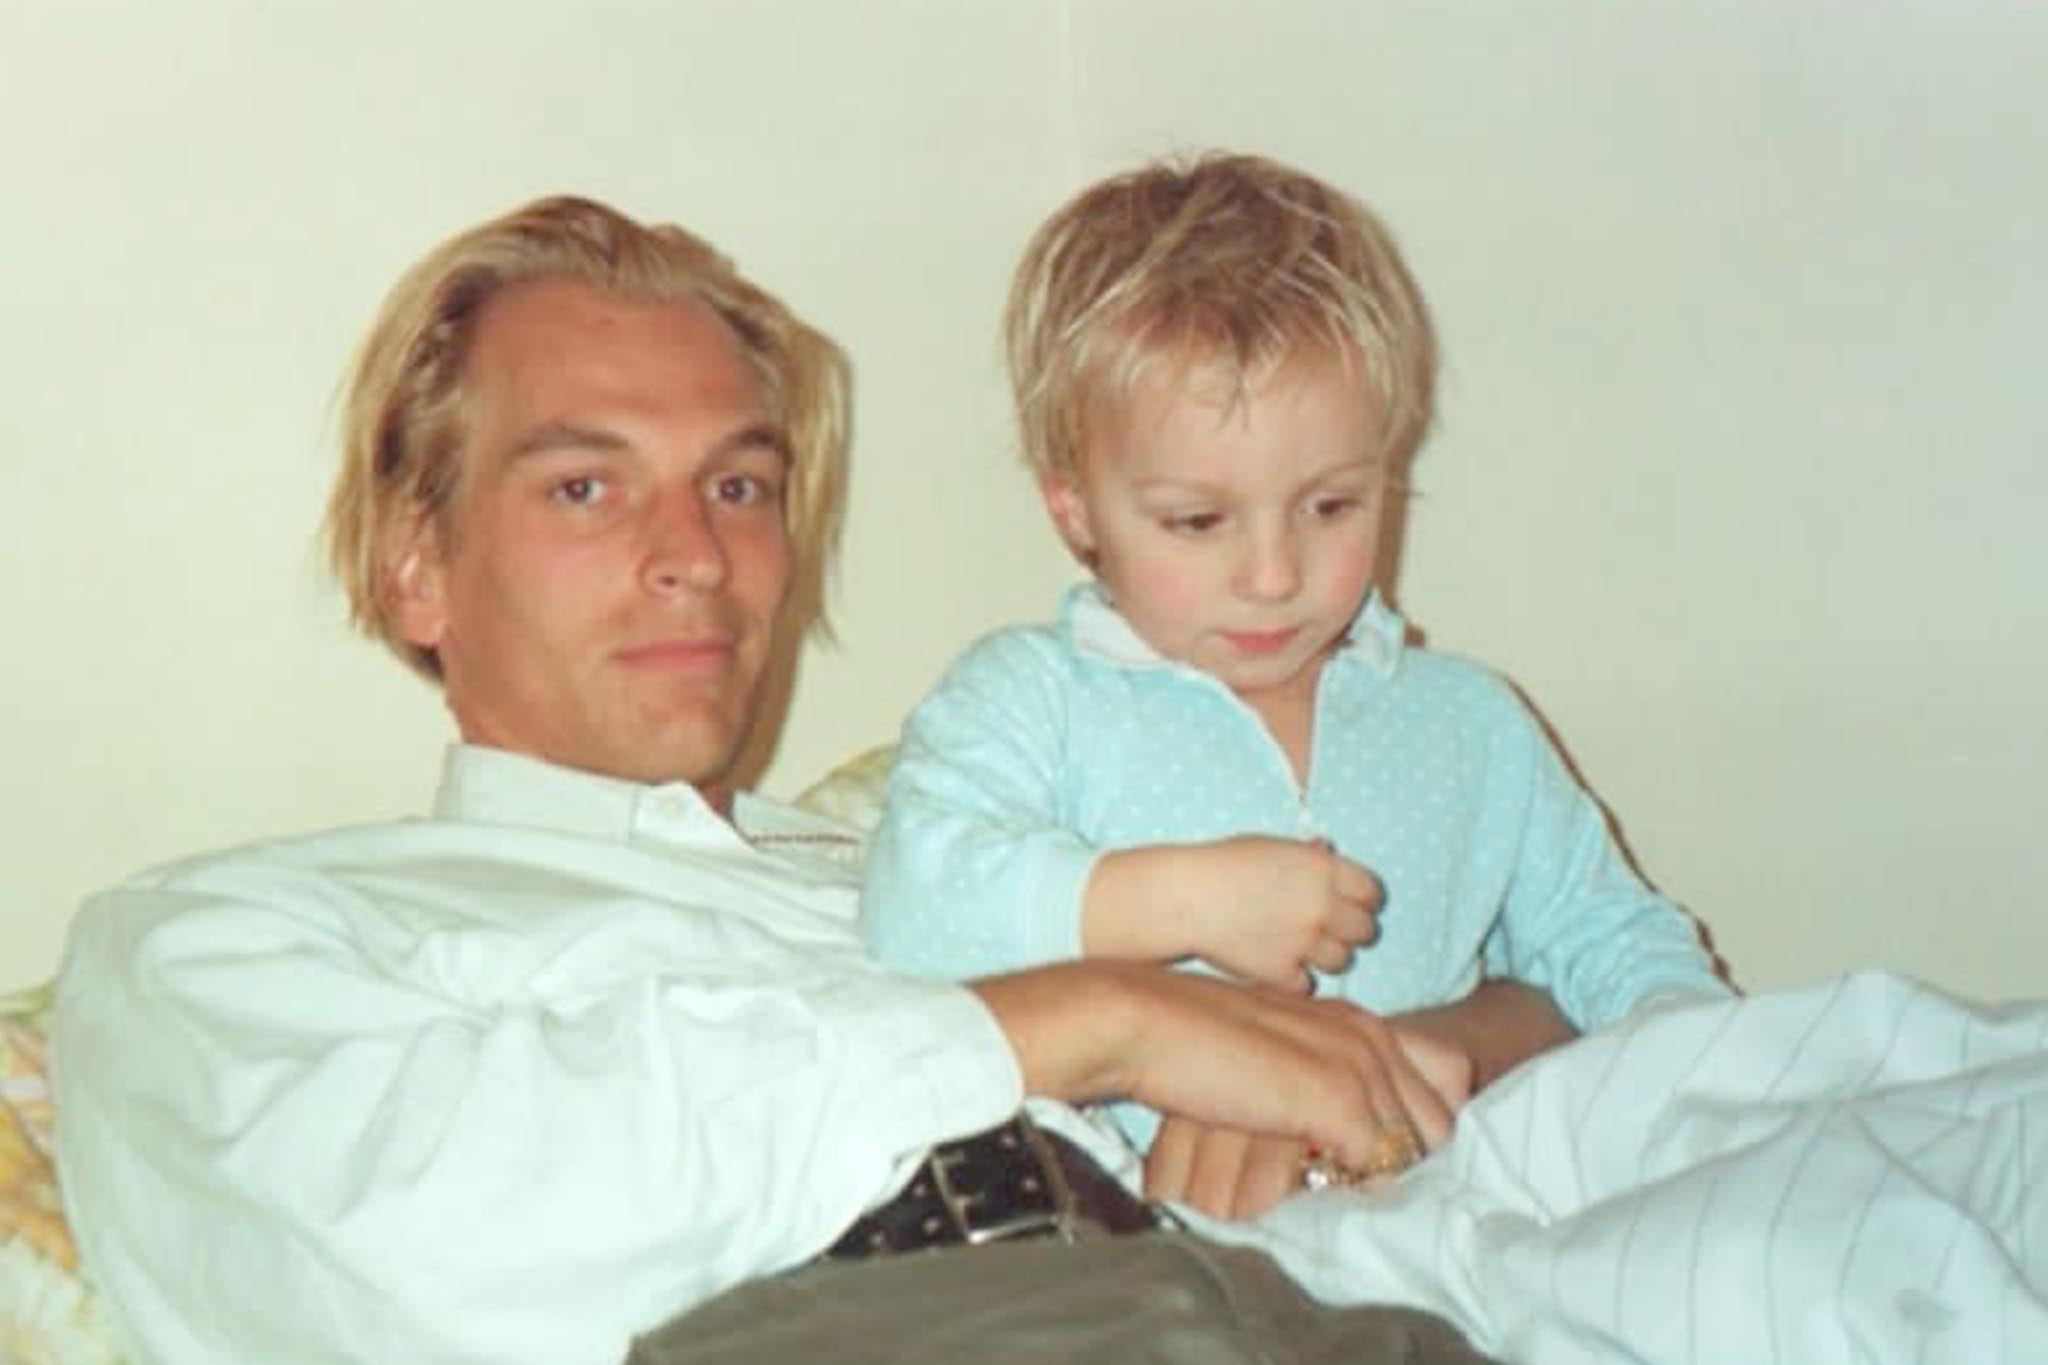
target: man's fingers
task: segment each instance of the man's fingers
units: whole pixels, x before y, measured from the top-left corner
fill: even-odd
[[[1232,1217],[1242,1219],[1257,1217],[1299,1189],[1301,1182],[1301,1167],[1304,1145],[1296,1140],[1267,1138],[1256,1141],[1250,1150],[1239,1180]]]
[[[1396,1026],[1394,1036],[1403,1056],[1440,1103],[1447,1116],[1447,1122],[1454,1122],[1455,1114],[1471,1096],[1473,1064],[1471,1058],[1453,1046],[1432,1037]],[[1432,1149],[1438,1141],[1431,1130],[1424,1128],[1423,1133]]]
[[[1212,1216],[1226,1219],[1234,1217],[1241,1175],[1252,1139],[1246,1133],[1231,1129],[1214,1128],[1201,1135],[1196,1148],[1196,1156],[1188,1181],[1184,1201]]]
[[[1196,1128],[1186,1122],[1169,1116],[1164,1119],[1144,1162],[1145,1194],[1152,1199],[1185,1202],[1191,1178],[1199,1138]]]
[[[1372,1031],[1377,1054],[1399,1106],[1399,1114],[1390,1117],[1411,1128],[1425,1150],[1434,1150],[1449,1138],[1454,1119],[1453,1110],[1432,1081],[1421,1069],[1404,1046],[1401,1036],[1383,1022],[1375,1020],[1377,1027]]]
[[[1146,1161],[1146,1193],[1151,1197],[1185,1203],[1215,1217],[1239,1221],[1260,1215],[1299,1189],[1303,1145],[1295,1139],[1257,1136],[1234,1129],[1200,1124],[1171,1115],[1164,1120]]]
[[[1405,1121],[1411,1125],[1426,1151],[1432,1151],[1448,1140],[1453,1126],[1453,1114],[1442,1098],[1413,1068],[1403,1056],[1397,1058],[1394,1067],[1395,1082],[1405,1110]]]
[[[1368,1170],[1384,1159],[1392,1135],[1410,1134],[1427,1151],[1447,1140],[1452,1126],[1452,1112],[1402,1049],[1398,1038],[1383,1020],[1359,1010],[1347,1018],[1352,1038],[1343,1050],[1347,1084],[1353,1087],[1354,1105],[1348,1129],[1327,1144],[1342,1164]]]

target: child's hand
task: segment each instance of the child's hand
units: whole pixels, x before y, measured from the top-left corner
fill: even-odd
[[[1306,994],[1313,984],[1308,970],[1341,971],[1356,947],[1373,941],[1383,892],[1370,870],[1337,854],[1328,844],[1258,836],[1242,836],[1206,844],[1146,846],[1108,854],[1096,865],[1084,906],[1084,946],[1088,955],[1158,960],[1195,955],[1234,975]]]
[[[1183,850],[1192,863],[1193,895],[1189,904],[1189,951],[1238,976],[1306,993],[1312,986],[1309,967],[1332,973],[1347,966],[1354,950],[1377,937],[1376,917],[1384,895],[1376,877],[1365,867],[1339,855],[1327,843],[1294,841],[1262,836],[1243,836]]]

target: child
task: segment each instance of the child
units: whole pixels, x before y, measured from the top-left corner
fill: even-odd
[[[869,861],[862,922],[881,960],[923,974],[969,977],[1086,955],[1201,963],[1232,976],[1341,996],[1383,1016],[1459,1000],[1490,975],[1541,986],[1581,1030],[1616,1020],[1654,994],[1726,995],[1686,915],[1642,886],[1615,851],[1603,819],[1509,687],[1481,666],[1407,645],[1403,621],[1372,591],[1387,496],[1429,422],[1435,354],[1422,302],[1385,231],[1361,205],[1313,179],[1258,157],[1213,156],[1184,167],[1152,166],[1087,189],[1040,228],[1013,281],[1005,330],[1025,449],[1055,527],[1094,580],[1069,592],[1053,625],[1009,628],[973,646],[908,720]],[[1125,1105],[1118,1119],[1142,1149],[1155,1121]]]

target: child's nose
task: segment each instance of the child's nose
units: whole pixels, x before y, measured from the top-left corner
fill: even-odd
[[[1299,551],[1294,535],[1283,533],[1253,536],[1240,567],[1240,591],[1249,599],[1265,601],[1284,600],[1294,595],[1300,587]]]

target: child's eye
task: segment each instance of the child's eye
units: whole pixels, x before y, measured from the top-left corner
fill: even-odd
[[[605,490],[604,481],[594,476],[586,475],[576,475],[556,481],[549,489],[549,495],[554,501],[577,507],[592,506],[600,500]]]
[[[1181,535],[1198,536],[1214,531],[1223,524],[1224,519],[1221,513],[1210,511],[1195,512],[1169,515],[1161,518],[1161,524],[1170,532]]]
[[[1314,520],[1327,522],[1342,519],[1358,509],[1361,500],[1353,496],[1343,495],[1327,495],[1314,498],[1308,504],[1308,513]]]

